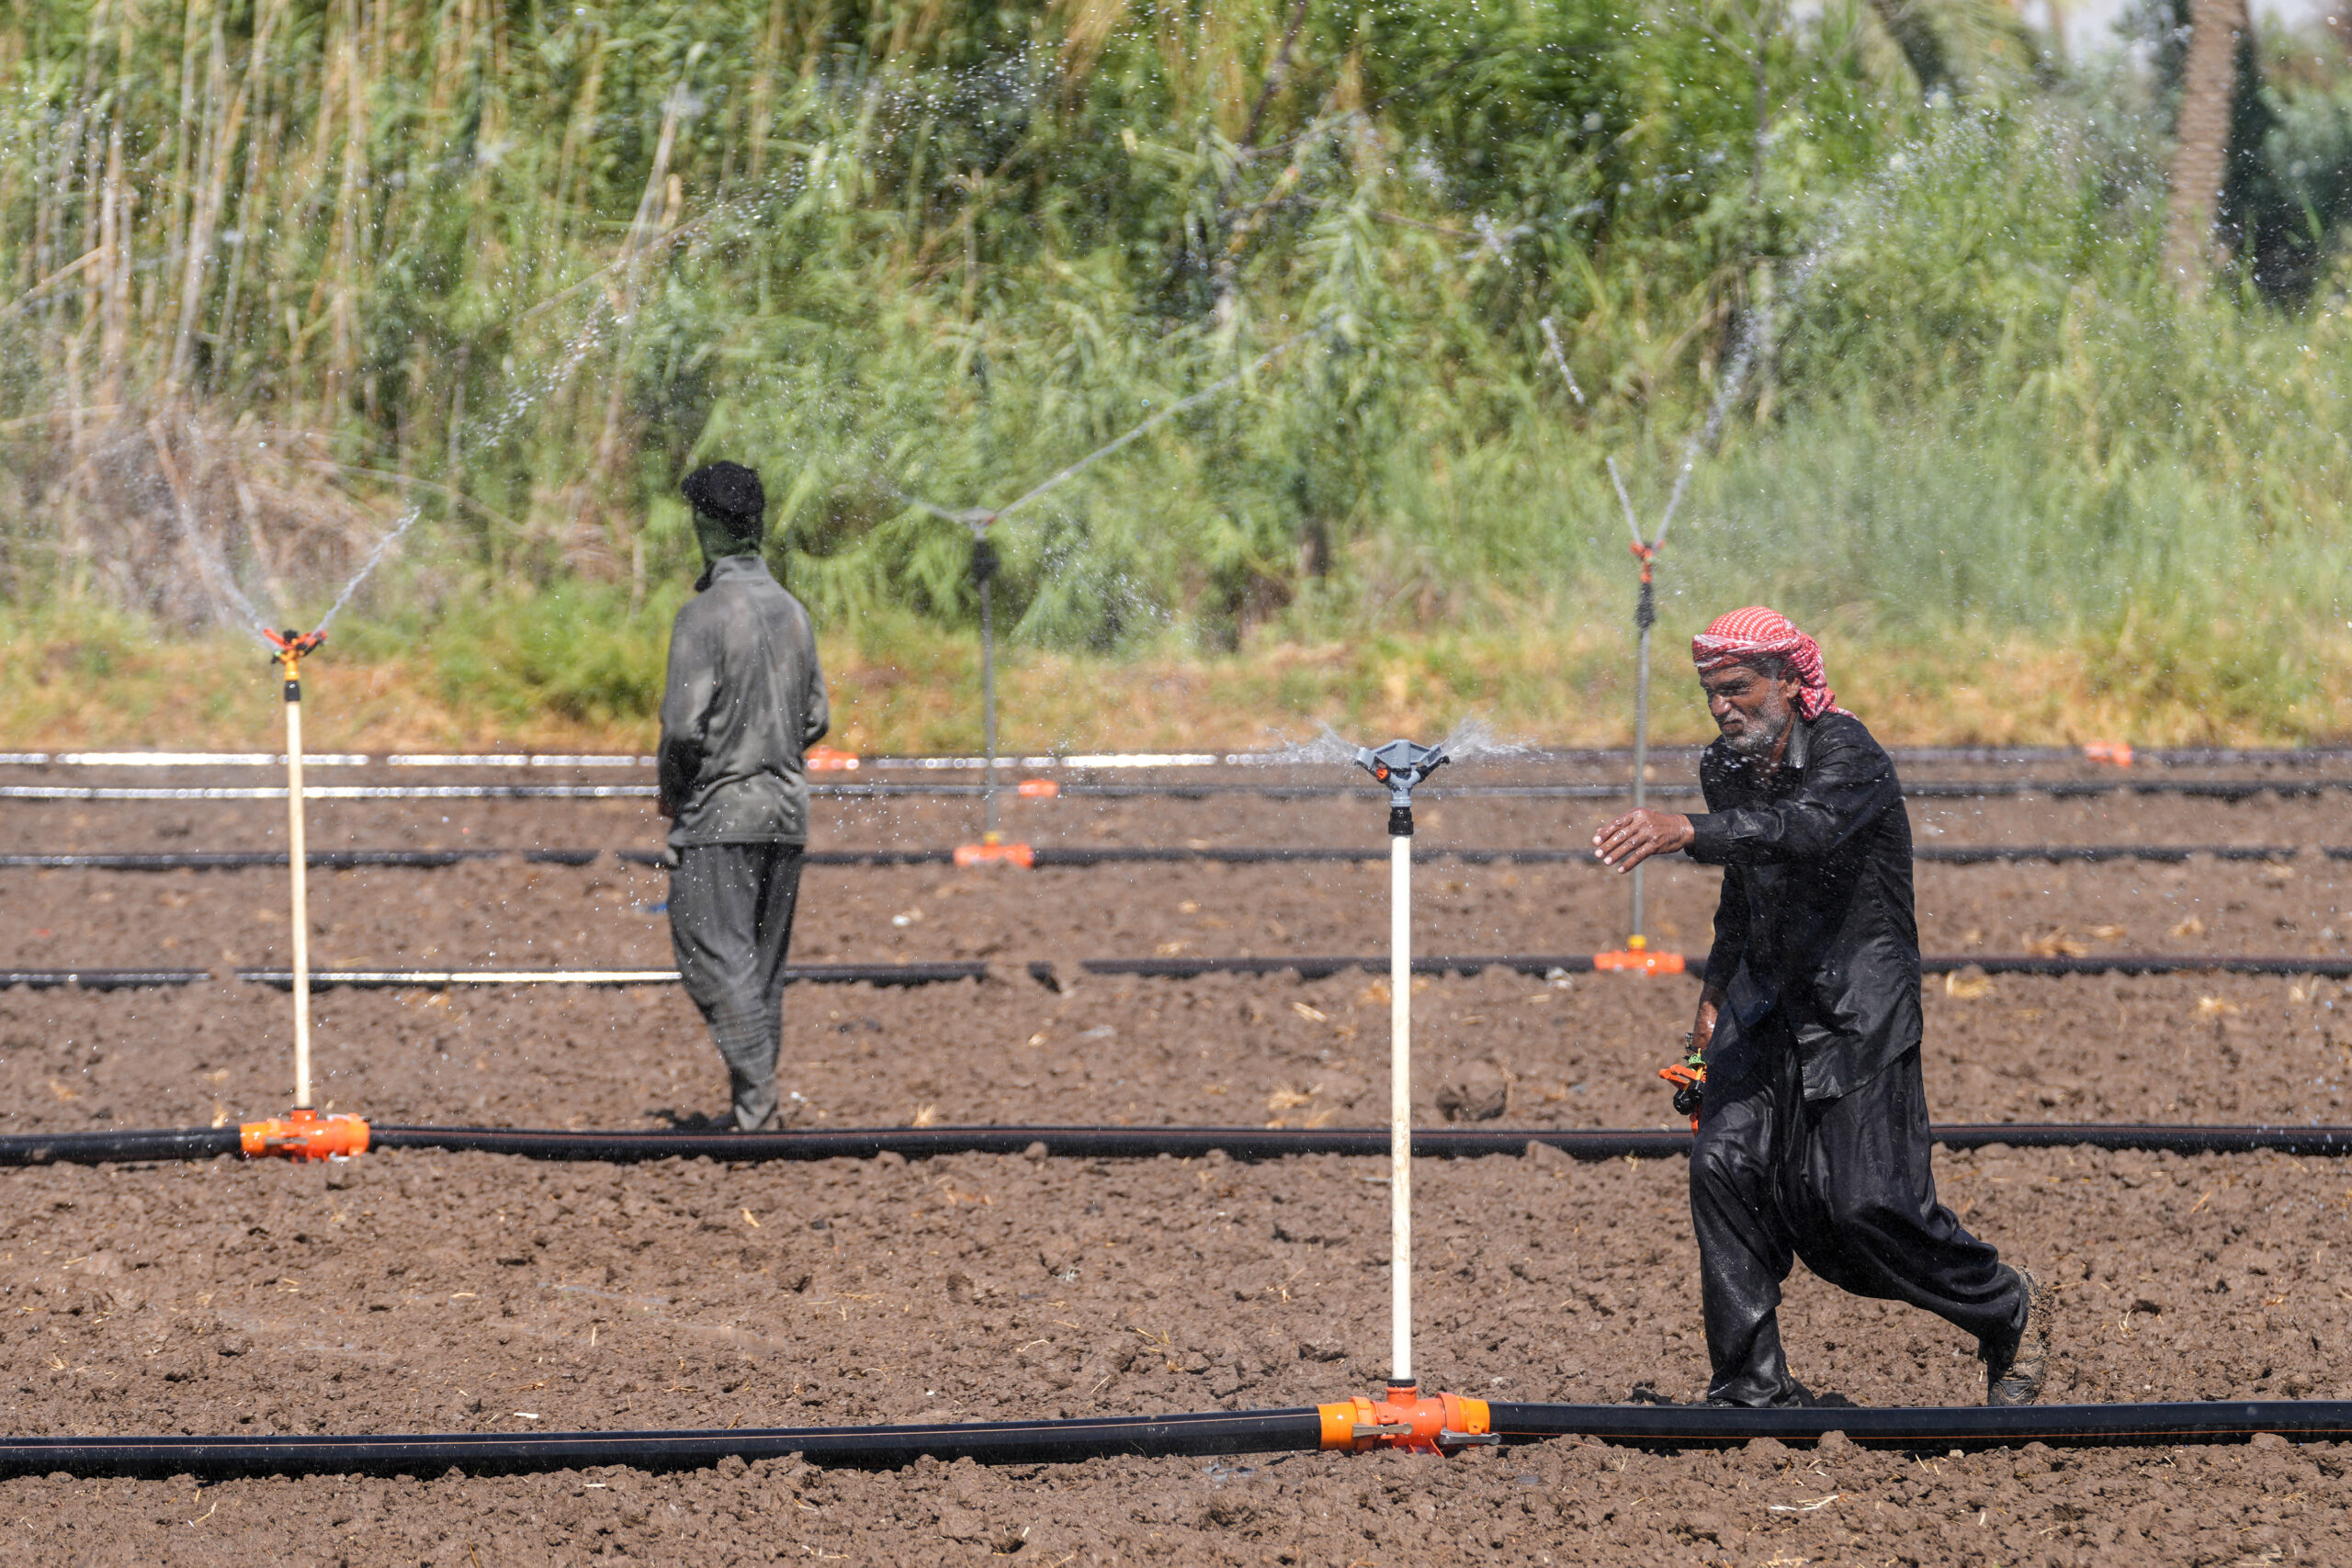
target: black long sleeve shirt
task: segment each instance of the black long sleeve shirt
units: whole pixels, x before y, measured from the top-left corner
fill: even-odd
[[[1860,1086],[1921,1040],[1920,964],[1913,890],[1913,852],[1908,818],[1894,762],[1858,718],[1834,712],[1810,723],[1797,719],[1781,766],[1768,773],[1719,740],[1702,753],[1699,773],[1709,812],[1694,816],[1690,859],[1725,868],[1705,978],[1727,993],[1707,1055],[1710,1087],[1734,1084],[1756,1064],[1761,1025],[1778,1008],[1800,1054],[1806,1099],[1835,1099]]]
[[[804,752],[830,728],[829,703],[810,621],[803,606],[773,578],[760,557],[740,555],[713,562],[707,586],[681,609],[673,625],[663,699],[658,762],[662,807],[675,819],[668,840],[672,846],[750,842],[807,842],[808,795]]]

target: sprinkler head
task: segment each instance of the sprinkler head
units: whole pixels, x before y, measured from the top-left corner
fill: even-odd
[[[1424,746],[1400,738],[1376,749],[1358,748],[1355,761],[1390,791],[1392,807],[1410,808],[1413,789],[1439,767],[1451,761],[1440,747]]]
[[[277,632],[264,626],[261,634],[277,650],[271,657],[273,662],[281,667],[289,682],[295,677],[301,659],[322,646],[327,636],[323,628],[304,633],[289,628]]]

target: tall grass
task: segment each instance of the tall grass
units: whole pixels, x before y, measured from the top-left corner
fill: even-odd
[[[1611,626],[1631,590],[1600,454],[1616,452],[1653,514],[1736,331],[1769,307],[1772,342],[1720,448],[1703,461],[1665,567],[1669,633],[1730,602],[1771,597],[1892,647],[2019,633],[2089,649],[2117,682],[2190,682],[2225,714],[2274,723],[2345,615],[2347,332],[2339,286],[2292,315],[2223,286],[2186,300],[2155,275],[2161,107],[2129,75],[2064,81],[1991,9],[1941,0],[1961,93],[1927,103],[1867,6],[1833,4],[1812,22],[1751,6],[1692,12],[1629,0],[1186,5],[687,0],[662,8],[461,0],[49,0],[0,17],[0,584],[16,604],[99,603],[190,625],[243,593],[263,616],[305,623],[383,530],[413,507],[425,519],[368,601],[384,647],[450,627],[447,676],[593,721],[643,710],[662,611],[692,569],[677,476],[721,454],[756,463],[776,500],[778,567],[832,626],[966,625],[967,533],[909,502],[987,507],[1279,344],[1291,349],[1248,380],[1004,525],[1012,637],[1048,649],[1206,649],[1556,617]],[[1596,407],[1580,415],[1540,362],[1536,321],[1557,317]],[[1790,298],[1794,257],[1820,249],[1810,285]]]

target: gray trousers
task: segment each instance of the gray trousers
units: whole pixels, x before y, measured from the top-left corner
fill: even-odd
[[[780,1048],[782,989],[803,858],[801,845],[778,843],[723,843],[682,847],[672,877],[668,907],[674,953],[684,987],[700,1010],[730,1074],[734,1126],[742,1131],[760,1130],[776,1120],[775,1068]]]

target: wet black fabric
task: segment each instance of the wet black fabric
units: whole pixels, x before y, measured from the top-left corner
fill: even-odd
[[[1702,753],[1699,772],[1709,811],[1693,817],[1690,859],[1725,867],[1705,980],[1727,993],[1707,1055],[1710,1095],[1734,1085],[1758,1063],[1754,1032],[1776,1009],[1796,1040],[1805,1095],[1821,1100],[1843,1095],[1921,1043],[1919,953],[1914,908],[1910,829],[1894,765],[1858,718],[1833,711],[1810,723],[1796,719],[1782,764],[1769,773],[1719,739]]]
[[[668,908],[674,951],[684,987],[698,1008],[729,1071],[733,1116],[738,1128],[748,1132],[766,1126],[778,1110],[775,1069],[780,1047],[782,991],[804,852],[800,845],[770,842],[691,845],[679,849],[672,877]]]
[[[809,616],[756,556],[728,557],[711,564],[709,586],[681,608],[673,626],[662,703],[658,761],[662,811],[674,819],[668,841],[674,849],[697,844],[806,841],[808,806],[805,751],[827,733],[831,716]]]
[[[1797,1387],[1786,1366],[1776,1317],[1781,1285],[1797,1258],[1823,1280],[1859,1295],[1904,1302],[1938,1314],[1976,1340],[2022,1325],[2026,1306],[2024,1280],[1937,1200],[1930,1162],[1931,1136],[1918,1052],[1907,1052],[1866,1082],[1832,1100],[1809,1097],[1794,1035],[1776,1015],[1759,1021],[1758,1065],[1734,1087],[1719,1090],[1711,1072],[1690,1163],[1690,1208],[1701,1257],[1702,1309],[1713,1377],[1708,1397],[1750,1406],[1796,1403]]]

